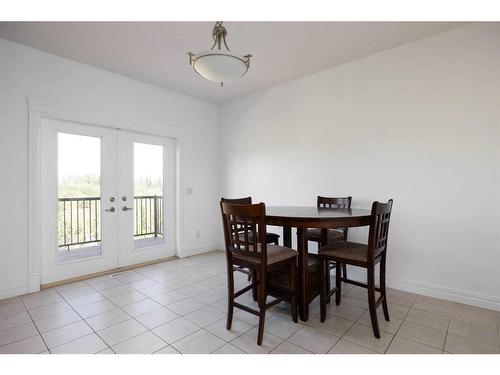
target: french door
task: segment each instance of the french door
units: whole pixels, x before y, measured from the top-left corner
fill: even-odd
[[[57,120],[43,119],[41,133],[41,188],[42,204],[41,283],[44,284],[171,256],[175,254],[175,140],[167,138]]]
[[[119,256],[119,266],[126,266],[174,255],[175,243],[174,239],[175,231],[175,193],[175,141],[171,139],[122,131],[119,131],[119,193],[118,206],[120,227]]]

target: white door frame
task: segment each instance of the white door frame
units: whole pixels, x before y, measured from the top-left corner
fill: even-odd
[[[67,121],[120,130],[126,130],[131,132],[142,133],[136,129],[142,129],[145,125],[152,130],[144,134],[171,138],[175,138],[176,148],[176,175],[175,208],[176,226],[175,233],[176,253],[181,254],[181,229],[181,202],[180,198],[181,174],[179,166],[179,158],[181,151],[181,138],[172,130],[172,127],[166,124],[137,120],[95,110],[59,104],[51,103],[37,98],[27,97],[29,122],[29,152],[28,169],[29,173],[28,188],[28,272],[27,284],[28,293],[40,291],[41,269],[41,220],[42,216],[41,201],[41,124],[43,118]]]

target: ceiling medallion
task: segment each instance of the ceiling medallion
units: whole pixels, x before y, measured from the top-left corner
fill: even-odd
[[[188,52],[189,63],[198,74],[211,81],[220,82],[222,87],[224,82],[240,77],[247,73],[250,65],[250,53],[244,56],[231,52],[226,41],[227,31],[220,21],[215,24],[212,34],[214,43],[210,50],[197,53]]]

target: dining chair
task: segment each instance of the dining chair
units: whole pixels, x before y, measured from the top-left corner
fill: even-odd
[[[351,208],[352,196],[344,197],[329,197],[317,196],[317,209],[328,208]],[[348,235],[348,228],[327,229],[327,243],[330,243],[334,241],[347,241]],[[316,242],[319,248],[324,245],[320,228],[308,228],[305,233],[306,245],[306,251],[308,241]],[[342,271],[347,278],[347,268],[344,263],[342,266]],[[336,268],[335,262],[330,262],[330,269]]]
[[[373,202],[372,207],[368,241],[368,245],[345,241],[334,241],[320,248],[318,252],[320,264],[320,321],[325,322],[327,299],[335,293],[336,306],[341,303],[341,290],[342,282],[352,284],[360,287],[367,288],[369,310],[373,331],[376,338],[380,338],[380,334],[376,311],[377,307],[382,304],[385,321],[390,321],[387,303],[386,292],[386,260],[388,233],[393,202],[392,198],[386,203]],[[367,284],[348,279],[341,274],[341,264],[345,264],[365,268],[367,272]],[[332,261],[336,262],[336,286],[331,291],[328,286],[330,268],[327,264]],[[380,262],[379,287],[375,286],[375,265]],[[379,292],[380,296],[376,301],[374,292]]]
[[[221,201],[221,209],[225,241],[227,265],[228,285],[228,309],[226,329],[230,330],[232,325],[233,311],[235,307],[255,315],[259,317],[257,344],[262,345],[266,310],[283,301],[291,302],[292,320],[297,323],[296,288],[296,268],[297,252],[292,249],[277,245],[267,244],[266,235],[265,204],[234,204]],[[272,283],[267,279],[268,272],[278,268],[282,269],[288,267],[289,277],[289,285],[279,285],[282,294],[270,302],[267,302],[268,288]],[[255,271],[257,277],[252,279],[251,284],[235,292],[234,273],[239,267],[243,267]],[[258,310],[234,301],[238,297],[253,288],[258,289]]]
[[[252,197],[245,197],[243,198],[221,198],[222,203],[223,202],[235,204],[252,204]],[[279,235],[274,233],[266,232],[266,244],[272,244],[279,245]],[[253,275],[251,271],[241,267],[237,270],[248,275],[248,281],[250,281]],[[256,291],[254,289],[253,297],[256,302],[257,300]],[[248,240],[252,241],[252,237]],[[252,236],[251,232],[249,235]],[[243,236],[243,233],[240,234]]]

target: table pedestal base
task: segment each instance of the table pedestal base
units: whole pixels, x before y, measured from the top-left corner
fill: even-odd
[[[308,257],[307,273],[308,283],[307,281],[308,289],[306,294],[305,292],[305,299],[306,303],[302,303],[300,296],[297,300],[299,307],[300,319],[306,322],[309,318],[309,304],[320,294],[319,275],[319,262],[316,254],[309,254]],[[268,290],[269,294],[276,297],[282,294],[282,290],[279,286],[285,287],[289,285],[289,270],[287,265],[282,268],[278,268],[268,273],[268,281],[274,285],[270,285]],[[297,288],[297,294],[300,294],[299,288]]]

